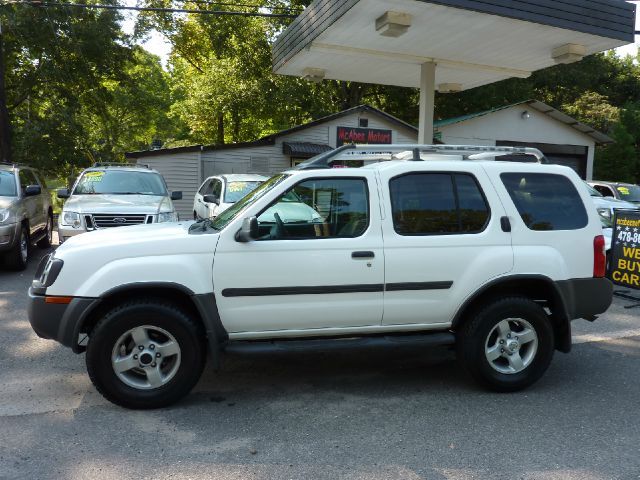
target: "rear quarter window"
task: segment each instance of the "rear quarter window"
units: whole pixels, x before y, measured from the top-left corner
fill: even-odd
[[[577,190],[571,181],[563,175],[538,173],[502,173],[501,179],[521,217],[523,221],[530,230],[539,231],[573,230],[582,229],[588,225],[588,217],[585,207]]]

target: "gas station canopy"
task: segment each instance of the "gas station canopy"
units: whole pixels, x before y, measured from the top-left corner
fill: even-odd
[[[421,87],[421,64],[436,63],[435,89],[444,92],[460,91],[512,77],[526,78],[534,71],[560,63],[571,63],[588,55],[634,42],[635,5],[619,0],[481,0],[448,0],[436,1],[414,0],[315,0],[283,33],[273,46],[273,66],[276,73],[304,77],[311,80],[333,79],[409,87]]]

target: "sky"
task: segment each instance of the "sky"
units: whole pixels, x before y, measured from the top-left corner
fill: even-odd
[[[164,36],[154,30],[142,45],[145,49],[161,58],[162,64],[166,69],[169,54],[171,50],[171,45]],[[621,56],[629,55],[636,56],[640,42],[640,36],[636,36],[636,42],[616,49],[617,54]],[[125,11],[124,15],[125,19],[122,25],[124,31],[128,34],[133,32],[137,12],[131,11]],[[640,0],[629,2],[638,4],[638,9],[636,21],[636,30],[640,30]],[[136,0],[125,0],[125,4],[129,6],[136,6]]]

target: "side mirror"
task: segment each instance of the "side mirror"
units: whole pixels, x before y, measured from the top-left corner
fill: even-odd
[[[171,200],[181,200],[183,196],[182,193],[182,191],[172,191],[171,194]]]
[[[32,196],[39,195],[41,192],[41,187],[38,185],[28,185],[25,189],[25,196]]]
[[[70,192],[68,188],[61,188],[57,190],[57,197],[61,199],[65,199],[70,197]]]
[[[211,194],[207,195],[204,195],[203,198],[204,202],[207,203],[213,203],[217,205],[221,204],[220,203],[220,200],[218,196]]]
[[[245,218],[242,225],[241,229],[236,233],[235,237],[236,241],[244,243],[250,242],[258,238],[259,234],[257,217],[253,216],[254,217]]]

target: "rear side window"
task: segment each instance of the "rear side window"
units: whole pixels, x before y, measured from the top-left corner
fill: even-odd
[[[523,221],[530,230],[541,231],[568,230],[575,230],[583,228],[588,224],[588,216],[580,196],[573,184],[567,177],[561,175],[536,173],[502,173],[501,178]]]
[[[390,188],[394,228],[398,234],[407,236],[478,233],[484,229],[490,217],[490,211],[485,198],[475,178],[469,174],[451,173],[415,173],[394,178],[390,182]]]

